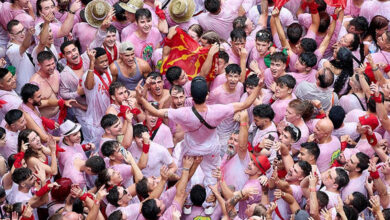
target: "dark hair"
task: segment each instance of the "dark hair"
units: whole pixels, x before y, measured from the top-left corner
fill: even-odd
[[[172,93],[172,91],[175,90],[179,93],[185,93],[183,87],[178,85],[172,85],[172,86],[169,91],[171,95]]]
[[[4,118],[8,125],[11,125],[17,121],[23,116],[23,112],[21,110],[17,109],[13,109],[11,110],[6,113]]]
[[[284,128],[284,132],[285,131],[289,133],[290,133],[291,138],[296,142],[301,138],[301,133],[300,129],[292,124],[289,125]]]
[[[0,198],[4,198],[6,195],[5,189],[4,188],[0,186]]]
[[[120,2],[118,2],[113,5],[113,6],[115,13],[115,17],[117,21],[126,21],[125,11],[120,5],[119,6]]]
[[[55,61],[55,57],[53,53],[49,51],[42,51],[38,53],[37,58],[38,63],[42,64],[45,60],[49,60],[54,59]]]
[[[337,190],[339,190],[344,187],[348,185],[349,181],[349,177],[347,172],[342,168],[336,168],[337,178],[336,176],[335,183],[339,185],[338,186]]]
[[[390,208],[385,208],[387,209],[383,209],[382,212],[384,216],[384,219],[390,219]]]
[[[371,95],[367,102],[367,107],[368,111],[373,112],[371,113],[376,113],[376,103],[373,97]],[[380,94],[382,98],[383,101],[384,96],[382,92],[380,92]]]
[[[358,35],[354,33],[349,33],[353,35],[353,40],[349,46],[349,47],[351,51],[356,51],[360,45],[360,39],[359,35]]]
[[[106,55],[106,51],[101,47],[97,47],[93,49],[96,51],[95,58],[96,59],[100,57],[101,56]]]
[[[314,110],[314,105],[308,100],[304,100],[302,103],[304,111],[302,112],[302,116],[301,116],[305,122],[311,119],[312,114],[313,116]]]
[[[118,186],[114,186],[110,191],[109,189],[108,195],[106,197],[107,201],[112,205],[116,207],[119,207],[118,200],[119,202],[119,195]]]
[[[159,76],[162,80],[162,75],[158,72],[152,71],[154,72],[150,72],[147,76],[148,79],[150,77],[152,79],[157,79]]]
[[[148,128],[145,125],[141,124],[135,124],[133,127],[133,136],[134,138],[137,137],[141,138],[142,137],[142,133],[147,132],[148,132]]]
[[[13,27],[19,24],[21,22],[17,21],[19,20],[14,19],[10,20],[7,24],[7,30],[10,34],[11,32]]]
[[[358,213],[356,209],[352,207],[345,205],[343,206],[344,212],[348,220],[358,220]],[[337,216],[340,218],[341,217],[339,213],[337,213]]]
[[[314,53],[317,48],[317,44],[315,40],[311,38],[302,38],[300,44],[300,45],[302,48],[303,52],[310,52]]]
[[[92,156],[86,161],[85,166],[91,168],[91,172],[95,174],[97,174],[103,170],[105,169],[105,163],[103,158],[99,156]]]
[[[210,31],[205,31],[201,37],[201,39],[205,40],[208,44],[221,43],[219,42],[223,41],[216,32],[209,30]]]
[[[232,64],[227,65],[227,67],[225,69],[226,75],[230,74],[231,73],[237,74],[240,75],[241,71],[241,69],[239,65],[237,64],[232,63]]]
[[[372,38],[375,43],[376,44],[377,44],[377,40],[376,31],[377,29],[381,29],[385,27],[388,27],[389,23],[389,21],[386,17],[379,15],[377,15],[373,17],[368,28],[367,35],[371,35]]]
[[[114,81],[114,83],[113,81],[109,87],[109,92],[110,96],[114,96],[115,95],[115,91],[118,89],[122,87],[126,87],[119,81]]]
[[[228,63],[229,61],[229,55],[224,51],[219,51],[218,54],[218,58],[222,59],[222,61],[223,59],[225,63]]]
[[[356,209],[359,213],[361,212],[368,207],[368,201],[367,197],[363,194],[357,191],[352,193],[353,198],[350,202],[350,205]]]
[[[144,176],[141,180],[136,183],[136,191],[137,195],[143,198],[144,199],[145,199],[149,197],[149,191],[147,183],[148,183],[148,179],[145,177]]]
[[[193,78],[191,85],[191,95],[195,104],[203,104],[206,100],[206,99],[208,92],[208,86],[205,78],[201,76],[195,76],[197,77]]]
[[[265,29],[261,30],[259,30],[256,34],[256,41],[264,42],[269,43],[269,42],[273,42],[272,35],[269,30]]]
[[[23,167],[21,168],[17,168],[12,174],[12,181],[19,185],[24,181],[28,179],[32,174],[32,172],[29,168],[25,168]]]
[[[240,28],[236,28],[232,30],[230,34],[231,40],[232,41],[233,41],[244,39],[245,40],[247,36],[246,35],[246,31],[245,33],[244,29]]]
[[[138,8],[135,14],[135,18],[136,22],[140,21],[138,20],[145,17],[147,19],[152,19],[152,15],[149,9],[144,8],[140,8],[139,10]]]
[[[303,173],[303,175],[304,177],[309,176],[312,170],[312,168],[310,164],[306,161],[302,160],[300,160],[297,162],[301,169],[302,169]]]
[[[29,129],[25,129],[20,132],[19,131],[18,138],[18,152],[22,151],[21,150],[21,146],[23,142],[25,143],[29,143],[28,135],[29,137],[30,133],[34,132],[37,133],[34,131]]]
[[[64,49],[68,46],[73,44],[77,49],[78,47],[79,52],[80,50],[80,49],[77,45],[76,41],[72,40],[73,41],[65,41],[61,44],[60,49],[61,53],[65,54],[65,53]]]
[[[199,38],[201,37],[203,33],[203,29],[202,26],[201,26],[198,24],[194,24],[192,25],[187,29],[193,31],[195,34],[196,32],[197,37]]]
[[[0,138],[1,138],[5,137],[3,136],[6,135],[6,130],[2,127],[0,127]]]
[[[296,82],[295,78],[288,74],[281,76],[276,79],[276,81],[275,81],[278,86],[286,86],[290,89],[293,89],[295,87],[296,83]]]
[[[325,192],[321,191],[317,191],[316,193],[319,206],[321,206],[318,208],[322,208],[327,206],[329,202],[329,197]]]
[[[51,1],[55,7],[55,5],[56,5],[53,0],[37,0],[36,3],[36,12],[37,16],[40,16],[40,12],[42,9],[41,3],[47,1]]]
[[[220,0],[205,0],[204,3],[205,9],[209,12],[213,14],[217,13],[220,9],[221,8],[221,4]]]
[[[246,26],[245,23],[247,19],[247,18],[244,14],[243,16],[239,16],[234,19],[233,22],[233,29],[238,28],[242,28],[243,30]]]
[[[77,198],[73,201],[72,206],[72,211],[79,214],[83,214],[84,212],[84,207],[83,202],[79,199],[81,198]]]
[[[109,183],[111,177],[110,176],[108,173],[108,169],[103,169],[105,170],[100,171],[97,176],[97,180],[96,178],[95,183],[96,188],[100,188],[101,186],[105,185],[105,187],[109,187],[110,186]]]
[[[356,31],[362,32],[363,37],[367,31],[368,30],[369,24],[366,18],[362,16],[357,16],[359,17],[356,17],[351,20],[350,19],[349,25],[354,26]]]
[[[276,52],[270,55],[270,57],[271,62],[274,61],[280,61],[285,64],[287,63],[287,55],[283,54],[285,53],[280,52]]]
[[[308,67],[314,67],[317,63],[317,57],[314,53],[310,52],[304,52],[300,54],[299,59],[302,63],[303,64],[307,66]]]
[[[204,202],[206,199],[206,191],[204,187],[198,184],[194,186],[193,186],[190,192],[190,198],[193,204],[193,205],[201,207]]]
[[[253,116],[256,117],[263,118],[267,118],[271,121],[272,121],[275,115],[274,111],[273,110],[270,105],[266,104],[262,104],[255,106],[253,109]]]
[[[171,68],[170,66],[166,72],[166,78],[172,85],[174,81],[179,79],[182,72],[182,69],[178,66],[171,66]]]
[[[341,106],[334,106],[330,109],[328,117],[332,121],[334,128],[335,129],[336,129],[340,128],[343,123],[344,119],[346,114],[344,110]]]
[[[118,116],[117,116],[113,114],[107,114],[103,116],[101,120],[100,124],[103,129],[109,128],[110,127],[119,121],[119,120]]]
[[[121,210],[117,210],[113,212],[109,215],[108,220],[121,220],[123,218],[123,214],[122,214]]]
[[[148,220],[154,220],[158,219],[158,215],[161,211],[162,210],[158,207],[155,199],[149,199],[145,201],[144,201],[142,205],[141,211],[143,216]]]
[[[369,164],[369,158],[370,160],[369,156],[362,152],[358,152],[357,154],[356,152],[356,157],[358,158],[359,162],[357,165],[357,166],[360,170],[359,173],[361,173],[368,168]]]
[[[303,29],[301,25],[299,23],[295,22],[291,24],[287,27],[287,37],[290,42],[294,44],[298,43],[301,38],[303,33]]]
[[[321,33],[325,33],[327,30],[330,24],[330,17],[328,13],[324,11],[320,12],[319,11],[320,19],[320,23],[318,28],[318,32]]]
[[[259,82],[259,79],[256,74],[251,74],[253,75],[248,76],[244,83],[245,88],[245,90],[247,86],[257,86]]]
[[[114,154],[117,147],[121,145],[120,144],[118,141],[114,140],[109,140],[105,142],[104,142],[101,147],[101,151],[103,155],[103,156],[108,157]]]
[[[319,83],[319,87],[323,88],[327,88],[333,84],[334,80],[334,75],[330,68],[324,68],[324,70],[323,74],[319,74],[318,77]]]
[[[0,79],[3,79],[10,71],[8,69],[4,68],[0,68]]]
[[[107,33],[116,33],[117,31],[116,27],[112,25],[110,25],[107,29]]]
[[[317,160],[320,154],[320,149],[318,145],[316,144],[318,143],[312,142],[306,142],[301,144],[301,148],[303,148],[307,149],[308,153],[314,156],[315,160]]]
[[[334,92],[338,94],[338,95],[342,95],[340,93],[349,77],[351,77],[352,76],[354,72],[353,67],[353,63],[352,54],[350,50],[344,47],[340,47],[337,53],[337,58],[329,62],[335,67],[342,70],[341,71],[341,72],[334,83]]]

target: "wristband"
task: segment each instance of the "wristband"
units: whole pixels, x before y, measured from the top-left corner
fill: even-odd
[[[183,168],[185,167],[181,168],[185,171],[189,171],[191,169],[187,168]]]
[[[377,96],[372,95],[371,97],[374,99],[375,103],[382,103],[383,99],[382,101],[382,96],[379,92],[379,95]]]
[[[346,141],[342,141],[344,142],[341,142],[341,151],[344,151],[347,146],[348,143]]]
[[[100,205],[100,201],[95,199],[94,202],[94,204],[99,205]]]
[[[376,137],[374,133],[371,134],[373,135],[370,135],[366,133],[366,136],[369,144],[374,147],[375,146],[377,145],[377,141],[378,142]]]
[[[269,101],[270,103],[271,105],[275,100],[272,98],[271,97]]]
[[[374,179],[378,179],[380,176],[378,170],[374,172],[370,172],[370,177],[372,177]]]
[[[379,68],[380,67],[376,66],[377,67],[372,69],[373,72],[378,70]]]
[[[333,20],[337,20],[338,19],[338,15],[336,14],[332,14],[331,16]]]
[[[46,193],[50,191],[50,187],[49,189],[48,184],[50,184],[50,180],[48,180],[46,184],[37,191],[35,195],[39,197],[41,197],[46,194]]]
[[[312,2],[307,6],[309,6],[309,10],[311,14],[317,14],[318,12],[318,5],[317,3],[313,1],[314,2]]]
[[[316,192],[316,188],[310,188],[310,192]]]
[[[256,145],[253,149],[253,151],[259,153],[260,152],[262,148],[260,148],[260,143]]]
[[[160,8],[159,6],[156,6],[155,11],[155,13],[161,20],[165,20],[166,18],[165,12],[161,9]]]
[[[143,147],[142,150],[146,155],[148,153],[150,148],[150,144],[147,144],[143,143]]]
[[[241,123],[240,122],[240,126],[245,126],[249,125],[245,122]]]
[[[87,144],[83,144],[82,147],[83,151],[88,151],[87,146]]]
[[[300,5],[302,6],[300,6],[302,10],[305,10],[308,5],[309,4],[305,1]]]
[[[71,10],[68,11],[69,13],[74,15],[75,13],[76,12],[72,12]]]
[[[93,199],[93,195],[89,193],[85,193],[79,198],[81,201],[85,201],[88,196],[90,198]]]
[[[384,69],[385,74],[386,73],[390,71],[390,64],[388,64]]]
[[[95,70],[88,69],[88,72],[93,72]]]
[[[317,115],[316,114],[316,119],[322,119],[326,117],[326,114],[325,113],[321,113]]]

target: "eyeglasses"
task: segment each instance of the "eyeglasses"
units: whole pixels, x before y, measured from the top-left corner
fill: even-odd
[[[19,35],[23,33],[25,33],[26,29],[24,27],[22,30],[18,32],[13,34],[14,35]]]
[[[124,196],[128,194],[127,190],[125,189],[123,189],[123,194],[121,198],[118,199],[121,200]]]

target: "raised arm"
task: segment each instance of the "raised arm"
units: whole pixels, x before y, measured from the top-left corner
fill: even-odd
[[[332,20],[329,27],[328,31],[325,37],[318,48],[319,53],[320,53],[322,56],[327,48],[328,48],[329,44],[334,32],[336,26],[337,20],[333,19]],[[341,8],[337,8],[336,10],[335,8],[335,13],[338,17],[342,9]],[[317,28],[318,30],[318,27]]]
[[[248,118],[248,114],[246,110],[240,112],[240,127],[238,140],[238,144],[237,153],[240,159],[243,160],[244,160],[247,155],[248,147],[247,149],[248,143],[248,125],[249,121]]]
[[[258,85],[254,88],[253,92],[246,98],[244,102],[237,102],[233,103],[234,113],[236,113],[243,110],[248,108],[252,105],[254,101],[258,96],[260,92],[262,84],[263,83],[260,79]]]
[[[125,131],[124,136],[126,138],[123,138],[122,143],[121,143],[123,147],[127,149],[127,148],[131,146],[133,139],[133,128],[132,123],[133,115],[130,111],[129,109],[128,109],[125,114],[126,120],[125,118],[124,127],[123,125]]]
[[[176,185],[176,196],[175,194],[174,200],[180,204],[180,206],[183,206],[184,203],[186,198],[186,189],[189,179],[189,173],[190,169],[192,166],[194,161],[194,157],[190,157],[186,156],[183,158],[182,167],[183,167],[182,171],[182,175],[180,179]]]
[[[23,53],[27,51],[27,50],[31,45],[32,37],[35,31],[35,29],[33,28],[29,28],[31,29],[26,30],[26,33],[25,38],[22,43],[19,49],[20,56],[23,56]]]
[[[136,90],[136,96],[138,103],[142,105],[144,109],[148,111],[151,115],[161,118],[165,118],[167,116],[168,110],[169,109],[157,109],[150,104],[144,97],[145,92],[146,94],[146,90],[141,84],[141,82],[137,85]]]
[[[210,48],[206,59],[202,66],[200,71],[198,75],[202,76],[206,78],[212,67],[212,63],[214,58],[214,56],[219,50],[219,45],[217,44],[213,44]]]
[[[46,16],[47,15],[42,15],[44,22],[42,25],[41,31],[39,35],[40,37],[38,45],[37,44],[36,54],[38,54],[45,49],[45,45],[48,40],[49,36],[49,27],[50,21],[54,20],[54,14],[49,14]]]
[[[86,79],[84,83],[85,88],[89,90],[91,90],[93,89],[95,85],[94,76],[94,67],[96,51],[92,49],[93,50],[87,49],[87,53],[90,60],[89,70],[88,70]]]
[[[287,48],[290,52],[291,51],[291,47],[286,37],[285,33],[281,24],[280,18],[279,17],[280,13],[279,9],[275,7],[273,11],[272,10],[272,15],[271,22],[273,22],[282,46],[283,48]]]
[[[167,166],[163,165],[160,170],[161,179],[159,183],[158,183],[156,187],[150,194],[148,198],[159,198],[164,190],[165,189],[165,185],[167,181],[169,176],[170,176],[169,170]]]
[[[81,8],[81,1],[79,0],[75,0],[70,7],[69,12],[59,31],[57,34],[57,38],[60,38],[65,37],[71,32],[74,22],[75,13]]]
[[[142,173],[135,160],[129,151],[126,151],[125,162],[131,165],[133,171],[134,181],[136,183],[138,182],[144,177]],[[142,155],[141,156],[142,158]]]

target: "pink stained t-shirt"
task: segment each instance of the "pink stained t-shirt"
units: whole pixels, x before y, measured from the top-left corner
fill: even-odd
[[[310,134],[309,129],[305,123],[302,123],[297,127],[300,129],[301,135],[300,139],[295,143],[292,144],[291,148],[295,149],[299,151],[301,147],[301,144],[306,142]],[[303,120],[301,121],[303,122]]]
[[[259,69],[263,71],[268,68],[265,63],[264,61],[264,57],[260,56],[259,52],[257,51],[255,47],[254,46],[254,50],[253,48],[250,53],[248,62],[246,63],[250,64],[253,60],[257,61]]]
[[[347,0],[346,7],[344,10],[345,17],[349,15],[353,17],[358,17],[360,13],[361,8],[357,6],[354,3],[353,5],[353,0]]]
[[[272,103],[271,106],[275,114],[273,121],[276,125],[277,124],[281,121],[282,121],[285,116],[287,107],[288,107],[289,102],[297,98],[294,96],[296,95],[292,94],[292,97],[287,99],[281,100],[279,100],[279,99]]]
[[[19,108],[21,110],[30,115],[30,116],[39,127],[44,131],[44,128],[42,122],[41,116],[36,114],[33,110],[23,103],[22,103]],[[35,106],[36,111],[40,112],[39,111],[39,110],[37,106]]]
[[[66,151],[64,152],[58,152],[58,160],[60,173],[63,173],[64,168],[68,163],[72,163],[72,162],[68,160],[72,158],[72,155],[79,154],[81,160],[86,160],[88,159],[85,154],[84,150],[82,148],[81,144],[74,144],[74,146],[69,146],[65,144],[64,143],[62,138],[59,144],[60,147]]]
[[[133,33],[137,30],[137,26],[134,21],[133,23],[129,23],[122,31],[120,37],[121,35],[122,42],[129,37]]]
[[[80,41],[81,49],[80,54],[87,50],[88,47],[94,39],[97,31],[97,28],[91,26],[86,22],[81,22],[74,25],[72,31],[73,37],[79,40]]]
[[[312,83],[315,83],[316,81],[316,76],[317,70],[313,69],[307,74],[303,73],[292,72],[288,73],[296,79],[296,85],[297,85],[302,82],[305,81]]]
[[[7,26],[8,22],[14,19],[20,21],[26,29],[28,29],[32,27],[34,27],[34,18],[30,16],[27,12],[21,9],[17,10],[16,10],[12,8],[12,4],[9,2],[4,2],[1,7],[0,10],[1,15],[0,18],[0,23],[4,30],[7,30]]]
[[[341,128],[335,129],[333,130],[332,135],[333,135],[339,138],[344,135],[350,135],[350,137],[354,140],[355,140],[360,136],[357,132],[356,130],[357,124],[356,122],[344,122],[344,126],[340,127]]]
[[[240,82],[238,82],[234,91],[235,92],[230,93],[225,90],[225,84],[223,84],[218,87],[211,92],[210,93],[208,98],[207,103],[212,104],[229,104],[235,102],[239,102],[240,100],[240,98],[243,93],[243,84]]]
[[[123,163],[124,164],[119,164],[111,166],[108,167],[111,168],[120,173],[123,180],[122,183],[123,186],[127,188],[128,187],[133,183],[133,178],[132,168],[130,165]]]
[[[183,146],[184,147],[189,149],[189,155],[196,155],[200,156],[203,155],[207,155],[215,153],[219,151],[219,141],[216,129],[210,129],[203,125],[191,110],[191,107],[184,107],[177,109],[168,109],[168,118],[178,124],[180,124],[185,133],[184,137]],[[219,125],[224,119],[233,117],[234,112],[234,108],[232,104],[224,105],[217,104],[215,105],[207,105],[207,112],[199,112],[199,113],[209,125],[215,127]]]
[[[243,187],[242,189],[251,188],[255,188],[258,190],[258,194],[254,195],[253,195],[246,200],[241,200],[239,203],[239,213],[238,213],[240,218],[244,219],[251,216],[246,216],[245,211],[248,205],[254,204],[255,203],[259,203],[261,199],[262,193],[262,188],[259,180],[256,178],[257,179],[252,179],[247,181]]]
[[[381,15],[385,17],[389,20],[390,20],[390,2],[388,1],[382,1],[375,0],[371,1],[365,1],[362,5],[360,11],[360,16],[362,16],[366,18],[368,22],[371,22],[372,18],[377,15]]]
[[[21,98],[14,90],[10,91],[0,90],[0,99],[5,101],[8,103],[3,104],[1,108],[0,109],[0,120],[3,120],[7,112],[13,109],[18,109],[19,107],[23,102]]]
[[[242,161],[238,155],[238,154],[234,155],[231,159],[227,160],[227,155],[225,155],[222,161],[221,166],[221,170],[223,174],[224,178],[225,181],[228,186],[234,186],[236,191],[237,190],[242,189],[248,179],[248,175],[245,173],[245,169],[246,169],[250,161],[249,153],[247,152],[245,157]]]
[[[284,219],[290,219],[290,217],[292,213],[289,206],[287,202],[286,203],[283,199],[279,199],[276,201],[277,205],[277,206],[281,215]],[[303,193],[301,188],[300,185],[290,185],[290,186],[292,190],[292,194],[294,198],[297,202],[299,205],[301,202]],[[274,220],[280,220],[279,216],[275,213],[277,212],[273,212],[272,216]]]
[[[163,39],[158,29],[154,27],[152,27],[149,33],[146,38],[147,39],[142,39],[137,36],[137,32],[133,32],[130,36],[124,39],[122,39],[122,43],[124,41],[128,41],[132,43],[134,45],[135,49],[135,53],[136,57],[143,59],[149,63],[149,65],[152,65],[152,57],[153,53],[158,47]]]
[[[361,187],[365,185],[366,178],[370,175],[369,174],[367,171],[363,171],[363,172],[359,177],[351,179],[350,177],[350,180],[347,186],[346,186],[342,189],[340,193],[341,193],[342,200],[345,201],[349,195],[355,192],[359,192],[366,196],[367,198],[367,191],[365,187]]]
[[[356,149],[361,152],[364,153],[371,158],[375,155],[375,151],[371,145],[369,144],[367,139],[360,139],[358,143],[356,144],[355,149]],[[379,133],[375,132],[374,133],[376,137],[378,142],[381,140],[382,140],[382,136]]]
[[[154,142],[161,145],[168,149],[169,148],[173,148],[174,146],[172,133],[170,129],[167,125],[163,124],[161,124],[153,140],[153,142]]]
[[[266,128],[262,130],[258,129],[257,130],[253,139],[252,147],[253,146],[255,146],[261,142],[264,138],[268,138],[269,136],[270,135],[274,137],[276,141],[277,140],[278,140],[277,130],[275,125],[272,121],[271,125]],[[251,126],[252,127],[254,127],[255,126],[253,122]]]
[[[165,165],[168,166],[173,163],[173,158],[165,147],[158,144],[152,141],[151,140],[149,154],[149,159],[146,166],[141,172],[145,175],[143,176],[149,177],[153,176],[158,177],[160,174],[160,170],[161,166]],[[136,161],[139,161],[140,158],[142,153],[142,149],[137,146],[134,140],[129,150],[133,156]]]
[[[64,166],[62,177],[65,177],[71,179],[73,184],[79,184],[80,188],[83,189],[86,185],[86,178],[83,172],[81,172],[74,167],[74,163],[76,159],[78,159],[83,160],[81,159],[85,157],[85,154],[83,155],[79,153],[74,154],[68,156],[70,157],[67,161],[67,166]]]
[[[356,95],[351,94],[347,94],[347,95],[342,96],[339,101],[339,105],[343,108],[346,113],[347,113],[355,109],[356,109],[365,110],[367,107],[366,103],[366,99],[364,97],[362,98],[354,96]],[[362,109],[362,105],[365,108],[363,109]]]
[[[261,104],[269,104],[270,102],[270,100],[273,94],[272,91],[268,90],[269,89],[262,88],[261,90],[261,94],[258,98],[260,101],[261,99]],[[253,121],[253,109],[255,106],[253,103],[247,110],[249,118],[249,123],[250,125]],[[240,102],[244,102],[247,98],[249,95],[246,91],[241,97]]]
[[[359,121],[359,119],[358,118],[367,114],[366,111],[364,111],[360,109],[354,109],[347,113],[345,119],[344,118],[344,123],[347,122],[354,122],[358,123]]]
[[[211,81],[210,88],[210,92],[211,92],[221,85],[223,85],[227,80],[225,72],[222,73],[216,76],[212,82]]]
[[[339,140],[336,136],[331,136],[331,141],[328,143],[322,144],[318,144],[318,145],[320,149],[320,154],[317,160],[317,164],[318,168],[320,171],[322,173],[329,169],[333,163],[340,153],[340,149],[341,145]]]

